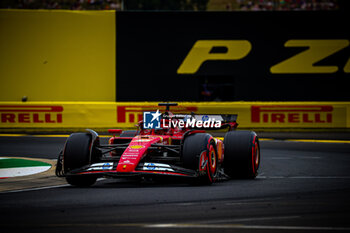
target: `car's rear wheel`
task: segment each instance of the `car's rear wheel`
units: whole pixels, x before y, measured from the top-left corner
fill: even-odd
[[[217,174],[218,159],[214,141],[210,135],[203,133],[194,134],[187,137],[184,142],[182,153],[182,158],[184,167],[193,170],[198,171],[199,176],[198,183],[203,184],[210,184],[214,182],[216,178]]]
[[[74,170],[90,164],[90,152],[92,145],[92,136],[87,133],[72,133],[66,142],[65,147],[63,154],[63,162],[64,172],[66,175],[66,179],[69,184],[77,186],[88,186],[93,185],[96,181],[96,177],[92,175],[73,175],[68,173]]]
[[[225,134],[224,141],[224,172],[228,175],[233,178],[245,178],[252,179],[256,177],[258,173],[258,169],[260,164],[260,153],[259,140],[255,132],[249,131],[231,131]]]

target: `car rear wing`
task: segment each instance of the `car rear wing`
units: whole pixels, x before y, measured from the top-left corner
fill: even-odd
[[[162,115],[162,118],[169,119],[179,119],[183,120],[192,119],[203,121],[213,120],[214,121],[221,121],[222,123],[235,122],[237,121],[238,115],[236,114],[198,114],[198,115],[193,113],[189,114],[175,113],[177,114],[170,114],[170,116],[167,112]]]
[[[189,124],[185,124],[188,128],[203,129],[203,125],[206,125],[205,129],[220,129],[229,128],[229,130],[235,129],[238,125],[236,121],[237,121],[238,114],[199,114],[197,115],[193,113],[189,114],[172,114],[168,112],[166,112],[166,113],[162,115],[162,119],[166,119],[170,120],[173,119],[177,119],[185,122],[189,122]],[[208,122],[209,120],[210,124],[204,124],[205,123],[203,122]],[[199,122],[204,123],[202,124],[198,124],[195,122]],[[217,126],[220,125],[220,127]]]
[[[203,121],[212,120],[217,121],[221,121],[223,123],[234,122],[238,121],[237,120],[238,115],[234,114],[210,114],[208,115],[194,115],[194,119]]]
[[[205,121],[205,119],[211,119],[220,121],[223,123],[227,123],[232,122],[230,123],[236,122],[238,115],[236,114],[213,114],[197,115],[194,113],[193,112],[190,114],[184,113],[186,114],[178,113],[175,115],[170,112],[170,106],[178,106],[178,103],[172,103],[166,102],[168,103],[158,103],[158,106],[165,106],[166,108],[166,110],[162,117],[170,119],[170,118],[181,119],[185,120],[183,119],[193,118],[196,120],[200,120]]]

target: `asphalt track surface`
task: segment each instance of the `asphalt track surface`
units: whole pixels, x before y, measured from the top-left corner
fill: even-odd
[[[166,184],[147,181],[141,182],[107,179],[99,181],[91,188],[77,188],[67,185],[22,191],[0,193],[0,232],[147,232],[272,232],[350,232],[350,143],[324,143],[272,140],[270,141],[261,141],[261,149],[262,159],[259,176],[254,180],[232,180],[216,183],[210,186],[195,186],[180,182]],[[59,137],[0,137],[0,156],[45,158],[54,160],[64,143],[65,138]]]

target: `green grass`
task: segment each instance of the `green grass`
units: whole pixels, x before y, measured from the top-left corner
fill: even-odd
[[[28,160],[22,159],[14,159],[11,158],[7,159],[0,159],[0,169],[3,168],[10,168],[25,167],[29,167],[46,166],[51,166],[50,164],[39,161]]]

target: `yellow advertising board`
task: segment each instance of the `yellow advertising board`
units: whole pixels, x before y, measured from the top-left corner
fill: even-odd
[[[28,102],[24,103],[20,102],[0,102],[0,129],[54,129],[107,128],[133,128],[138,122],[142,120],[144,111],[155,111],[158,109],[164,113],[164,107],[158,107],[158,103],[154,102]],[[238,114],[239,128],[266,129],[317,129],[321,128],[328,129],[340,129],[350,128],[350,102],[203,102],[199,103],[191,102],[181,102],[178,106],[170,108],[173,113],[188,113],[192,112],[200,114]]]
[[[201,114],[237,114],[240,127],[247,128],[349,128],[350,124],[348,116],[350,112],[350,102],[205,102],[197,103],[179,103],[179,106],[174,108],[174,112],[193,112]],[[117,121],[118,125],[128,127],[142,119],[142,111],[155,110],[159,108],[156,103],[126,103],[119,103],[117,106]]]
[[[116,40],[115,11],[80,11],[58,10],[12,10],[0,9],[0,101],[20,101],[24,96],[30,101],[115,101],[116,85]]]

